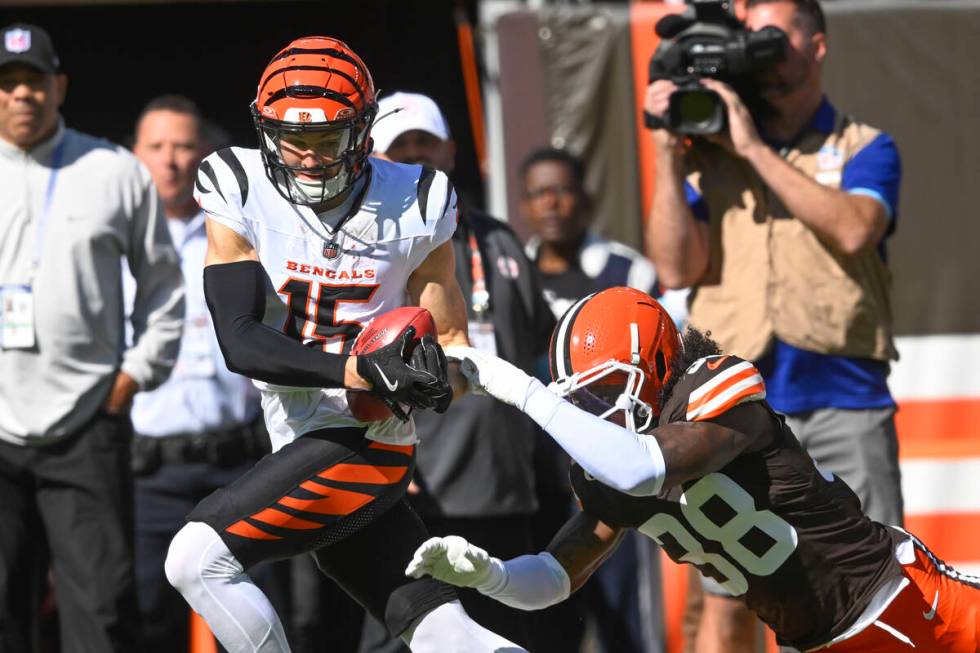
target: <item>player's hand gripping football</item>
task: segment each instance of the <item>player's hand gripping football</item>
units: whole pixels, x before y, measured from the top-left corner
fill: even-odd
[[[451,358],[462,360],[460,370],[470,383],[475,393],[488,394],[503,402],[523,410],[531,386],[535,379],[507,361],[485,353],[471,347],[459,346],[448,346],[445,354]]]
[[[447,358],[441,346],[431,336],[425,335],[412,353],[411,366],[417,371],[428,374],[431,378],[426,387],[427,394],[432,401],[431,408],[438,413],[444,413],[448,408],[453,398],[453,391],[448,379],[448,363]]]
[[[494,559],[483,549],[471,544],[460,536],[431,537],[417,549],[405,572],[408,577],[419,578],[427,574],[436,579],[456,586],[469,587],[484,586],[493,581],[492,576],[501,572],[494,563]]]
[[[371,384],[371,392],[385,403],[396,417],[407,422],[408,416],[401,404],[405,404],[413,408],[426,409],[447,406],[453,394],[443,373],[440,381],[438,357],[442,349],[429,337],[429,346],[424,348],[421,343],[415,348],[424,350],[418,357],[419,363],[424,365],[422,370],[407,362],[405,354],[416,333],[415,327],[409,327],[398,339],[375,351],[357,355],[357,373]],[[450,398],[444,398],[447,392]]]

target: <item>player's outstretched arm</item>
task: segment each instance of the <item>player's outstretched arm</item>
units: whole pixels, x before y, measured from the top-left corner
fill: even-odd
[[[756,445],[760,439],[758,430],[751,435],[713,421],[677,422],[655,428],[650,434],[657,440],[665,462],[664,487],[672,487],[688,480],[698,478],[722,468],[740,454]],[[758,406],[747,404],[733,408],[729,413],[740,413],[764,409]]]
[[[249,242],[229,228],[212,220],[207,220],[208,251],[204,273],[205,296],[213,319],[220,347],[229,369],[249,377],[268,382],[286,385],[312,387],[345,387],[353,389],[372,389],[372,383],[357,372],[357,363],[362,358],[328,353],[308,348],[280,331],[262,323],[267,295],[276,295],[271,281],[259,262],[257,254]],[[384,369],[385,376],[403,392],[411,392],[416,382],[425,383],[430,381],[429,375],[417,372],[405,363],[399,353],[405,343],[400,340],[367,355]],[[396,399],[412,403],[408,395]]]
[[[589,474],[608,487],[633,496],[655,495],[665,487],[718,470],[747,448],[754,446],[763,438],[768,438],[771,427],[764,409],[753,403],[737,406],[713,421],[671,424],[656,428],[650,434],[638,434],[590,413],[553,394],[538,381],[510,363],[468,347],[449,347],[446,353],[452,358],[462,359],[461,369],[473,386],[521,410],[534,420]],[[738,431],[728,424],[738,424]]]
[[[462,360],[461,370],[473,387],[523,411],[536,422],[587,472],[606,486],[634,496],[656,495],[662,487],[665,472],[663,456],[655,439],[629,431],[579,408],[553,394],[539,381],[508,362],[469,347],[449,347],[446,351],[448,357]]]
[[[547,551],[534,555],[524,555],[504,562],[458,536],[433,537],[418,548],[405,574],[417,578],[427,575],[456,586],[471,587],[509,606],[524,610],[537,610],[561,602],[582,585],[619,542],[621,533],[584,514],[580,514],[570,520],[555,537]]]

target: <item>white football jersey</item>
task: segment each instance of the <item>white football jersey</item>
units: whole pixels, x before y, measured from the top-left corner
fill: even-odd
[[[457,197],[446,175],[417,165],[402,165],[370,157],[366,191],[356,213],[333,231],[325,227],[311,208],[292,204],[280,195],[267,177],[259,150],[233,147],[210,154],[200,166],[194,195],[210,219],[235,231],[253,245],[269,278],[263,323],[313,347],[332,353],[348,352],[358,332],[374,317],[407,303],[406,283],[412,273],[436,247],[450,239],[457,225]],[[345,390],[282,386],[255,381],[262,392],[262,404],[274,451],[310,431],[332,427],[365,426],[350,415]],[[414,424],[393,419],[369,424],[367,438],[394,444],[407,444],[416,442]]]

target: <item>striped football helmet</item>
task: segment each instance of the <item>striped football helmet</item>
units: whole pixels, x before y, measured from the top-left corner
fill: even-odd
[[[553,390],[603,418],[616,419],[615,413],[623,412],[623,426],[637,432],[643,432],[650,428],[659,413],[658,394],[671,375],[671,361],[682,348],[681,338],[669,314],[656,300],[641,291],[624,287],[616,287],[589,295],[575,303],[561,318],[553,331],[549,355]]]
[[[294,204],[313,206],[335,198],[351,187],[367,168],[367,158],[370,151],[370,130],[377,108],[373,80],[363,61],[343,42],[329,37],[311,36],[295,40],[274,56],[262,74],[251,110],[267,175],[282,196]],[[313,147],[321,163],[313,168],[287,164],[283,159],[283,147],[298,140],[301,148]]]

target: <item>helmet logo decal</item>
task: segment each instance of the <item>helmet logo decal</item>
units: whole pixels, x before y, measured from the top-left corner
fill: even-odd
[[[306,108],[288,107],[283,118],[284,122],[307,123],[314,123],[327,122],[326,115],[322,108]]]
[[[335,120],[341,120],[351,118],[355,115],[354,109],[347,107],[347,108],[343,108],[337,111],[335,115]]]

